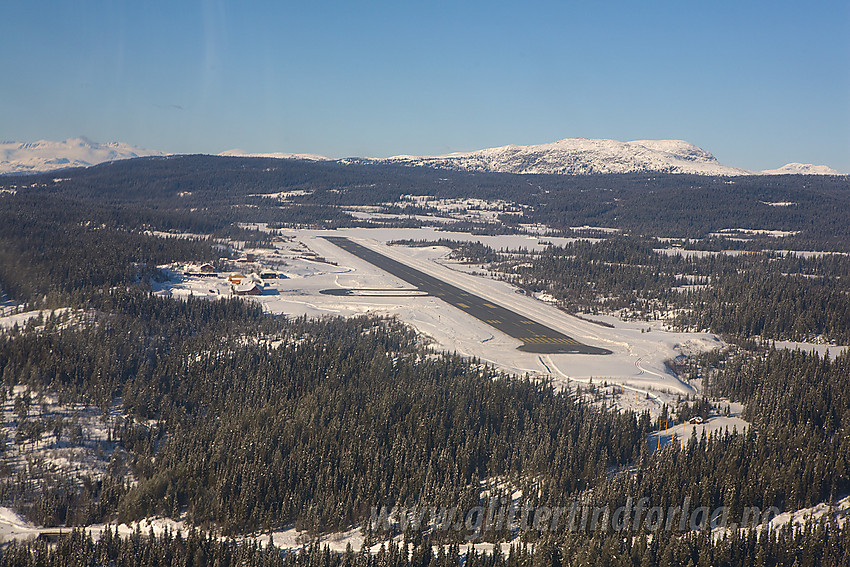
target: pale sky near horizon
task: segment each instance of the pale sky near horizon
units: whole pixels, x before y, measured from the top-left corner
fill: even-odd
[[[571,137],[619,139],[685,139],[713,153],[723,164],[755,170],[775,168],[789,162],[824,164],[850,174],[850,2],[725,1],[703,2],[365,2],[229,2],[221,0],[162,2],[8,0],[0,20],[0,140],[29,141],[85,136],[99,142],[116,141],[175,153],[216,153],[236,147],[251,152],[315,153],[332,157],[442,154],[510,144],[538,144]]]

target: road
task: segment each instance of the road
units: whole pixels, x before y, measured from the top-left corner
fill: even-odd
[[[403,280],[420,290],[440,299],[523,343],[519,350],[532,353],[549,354],[569,353],[574,354],[611,354],[609,350],[584,344],[568,336],[495,303],[488,299],[480,297],[354,242],[347,238],[327,236],[323,238],[350,253]]]

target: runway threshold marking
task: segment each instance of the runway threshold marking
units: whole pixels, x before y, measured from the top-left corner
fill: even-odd
[[[325,236],[324,238],[349,253],[401,279],[422,291],[440,299],[523,343],[519,350],[543,354],[571,353],[576,354],[611,354],[609,350],[584,344],[555,330],[515,312],[439,279],[343,237]]]

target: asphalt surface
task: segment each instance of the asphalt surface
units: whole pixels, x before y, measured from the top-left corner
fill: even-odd
[[[486,299],[449,284],[343,237],[323,237],[330,242],[352,254],[411,284],[420,290],[440,299],[508,335],[524,343],[518,350],[534,353],[547,354],[569,353],[578,354],[611,354],[609,350],[584,344],[557,331]]]

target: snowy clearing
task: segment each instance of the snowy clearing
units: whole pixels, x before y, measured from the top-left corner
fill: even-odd
[[[740,417],[744,405],[734,402],[724,401],[719,403],[721,407],[729,409],[729,416],[724,415],[720,412],[713,411],[704,423],[693,423],[685,422],[651,434],[647,438],[648,447],[652,450],[663,448],[674,442],[684,446],[694,436],[699,440],[704,433],[707,437],[714,433],[745,433],[749,427],[749,423]]]
[[[772,341],[773,346],[777,349],[798,350],[810,353],[814,352],[822,357],[828,353],[832,359],[850,349],[850,346],[844,345],[835,345],[804,342],[782,341]]]
[[[850,496],[845,496],[835,502],[833,507],[826,503],[820,503],[815,506],[790,512],[784,512],[771,519],[769,523],[770,529],[776,529],[791,522],[790,523],[796,526],[802,526],[809,519],[817,520],[824,516],[831,513],[839,525],[843,525],[850,517]]]
[[[52,315],[60,315],[71,310],[67,308],[62,308],[54,310],[36,310],[20,312],[16,312],[16,308],[11,308],[6,312],[10,314],[3,315],[0,311],[0,330],[11,329],[17,326],[22,329],[30,320],[42,318],[47,319]]]

